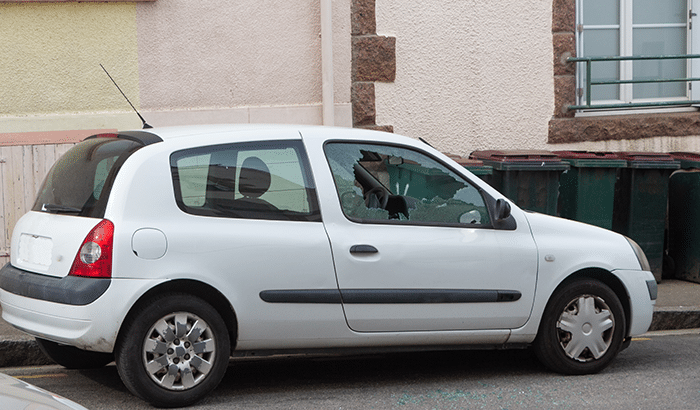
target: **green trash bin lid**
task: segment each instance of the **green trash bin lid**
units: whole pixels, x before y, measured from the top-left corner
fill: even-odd
[[[627,166],[627,161],[621,159],[617,153],[611,152],[579,151],[554,151],[552,152],[568,163],[573,167],[582,168],[621,168]]]
[[[505,171],[563,171],[569,169],[569,164],[565,163],[555,154],[549,151],[539,150],[484,150],[471,152],[470,158],[481,160],[486,164],[492,166],[494,170]]]
[[[680,169],[680,161],[675,160],[669,153],[648,152],[619,152],[619,157],[627,161],[627,168],[646,169]]]
[[[682,169],[700,168],[700,154],[696,153],[682,152],[672,152],[668,154],[674,159],[680,161],[680,165]]]
[[[458,155],[452,154],[445,154],[459,164],[467,169],[475,175],[479,176],[486,175],[492,175],[493,171],[493,167],[489,165],[485,165],[482,161],[474,159],[465,158]]]

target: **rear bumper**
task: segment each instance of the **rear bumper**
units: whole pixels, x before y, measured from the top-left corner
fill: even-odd
[[[107,289],[92,302],[84,305],[58,302],[42,299],[37,299],[0,289],[0,302],[2,306],[2,318],[11,325],[35,337],[41,338],[91,351],[112,352],[121,326],[131,307],[142,294],[162,281],[151,280],[113,279]],[[47,276],[36,275],[46,280]]]
[[[63,304],[82,306],[94,302],[107,291],[111,283],[111,279],[68,276],[61,278],[43,275],[16,268],[9,263],[0,270],[0,288],[13,294],[30,298]]]
[[[93,326],[93,320],[86,315],[83,308],[64,305],[59,305],[49,302],[32,303],[28,304],[26,298],[8,293],[0,289],[0,300],[2,300],[2,318],[8,323],[32,336],[85,348],[87,344],[84,338]],[[81,341],[82,347],[75,341]]]

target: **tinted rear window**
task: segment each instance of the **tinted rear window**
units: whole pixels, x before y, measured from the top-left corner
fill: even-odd
[[[185,212],[196,215],[220,217],[277,220],[311,221],[316,222],[321,220],[315,191],[303,144],[298,140],[230,144],[209,146],[174,152],[171,157],[171,167],[177,205]]]
[[[55,163],[44,181],[32,210],[38,211],[79,215],[99,218],[103,217],[110,190],[117,172],[126,159],[134,152],[143,146],[140,142],[117,138],[92,138],[78,144],[72,148]]]

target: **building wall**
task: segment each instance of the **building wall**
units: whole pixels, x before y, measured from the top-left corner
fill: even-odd
[[[282,2],[267,0],[243,0],[234,2],[169,0],[141,4],[137,6],[138,57],[141,86],[140,100],[145,113],[153,112],[153,125],[180,123],[243,122],[288,122],[320,124],[322,94],[320,2],[316,0],[293,0]],[[334,86],[338,125],[350,126],[350,1],[333,1]]]
[[[696,108],[687,107],[674,109],[643,109],[635,111],[601,112],[583,115],[567,108],[576,103],[576,67],[574,63],[566,61],[568,57],[576,56],[576,0],[552,0],[552,40],[554,51],[553,60],[555,92],[554,98],[555,108],[549,124],[548,142],[556,147],[571,147],[577,149],[611,151],[691,151],[698,152],[700,148],[700,116]]]
[[[439,149],[463,155],[479,149],[564,149],[654,151],[700,151],[700,118],[696,111],[682,113],[654,112],[632,115],[605,115],[581,118],[563,110],[573,102],[575,84],[573,63],[566,63],[566,57],[575,55],[574,27],[575,19],[574,0],[524,0],[514,3],[474,0],[462,2],[443,0],[427,2],[400,2],[384,0],[354,0],[360,3],[376,1],[376,35],[395,38],[395,80],[374,82],[376,123],[405,135],[424,138]]]
[[[521,2],[514,8],[512,3],[477,0],[458,2],[447,0],[412,3],[376,0],[377,34],[396,37],[396,80],[392,83],[375,83],[377,124],[391,124],[397,133],[426,139],[441,150],[464,154],[476,149],[537,148],[546,144],[548,122],[554,107],[551,28],[551,3],[531,0]]]
[[[139,128],[141,122],[99,66],[103,64],[131,101],[153,125],[174,125],[207,122],[271,122],[321,123],[321,51],[319,2],[310,0],[221,2],[212,0],[158,0],[138,2],[112,2],[0,3],[0,35],[4,45],[0,50],[0,144],[32,143],[33,133],[22,136],[16,134],[62,130]],[[350,89],[349,0],[333,1],[334,77],[336,124],[351,126]]]
[[[291,0],[284,2],[265,0],[242,0],[234,2],[211,0],[140,0],[136,2],[112,1],[35,1],[0,0],[0,153],[0,221],[4,229],[0,241],[0,262],[6,260],[11,232],[18,218],[31,207],[40,184],[56,159],[74,143],[98,132],[141,128],[141,122],[101,68],[101,63],[152,126],[210,123],[282,122],[287,123],[323,124],[320,3],[315,0]],[[350,0],[333,0],[332,5],[335,125],[352,126],[350,87]]]
[[[112,74],[135,105],[139,106],[139,88],[136,29],[136,7],[134,3],[35,3],[19,4],[0,4],[0,37],[3,43],[0,54],[0,133],[96,128],[117,128],[125,124],[115,118],[110,125],[96,118],[83,117],[79,114],[109,112],[126,112],[124,99],[117,93],[98,64],[103,64]]]

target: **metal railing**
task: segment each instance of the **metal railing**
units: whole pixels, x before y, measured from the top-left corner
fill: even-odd
[[[629,61],[646,60],[656,60],[693,59],[700,58],[700,54],[689,54],[687,55],[645,56],[618,56],[596,57],[571,57],[567,58],[567,62],[585,62],[586,70],[586,76],[585,89],[586,103],[582,105],[572,105],[568,106],[568,110],[593,109],[605,109],[649,107],[685,106],[689,105],[700,104],[700,100],[689,100],[647,102],[604,104],[591,104],[591,87],[597,85],[610,85],[631,84],[685,82],[700,81],[700,78],[681,78],[634,80],[591,81],[591,66],[593,62]]]

